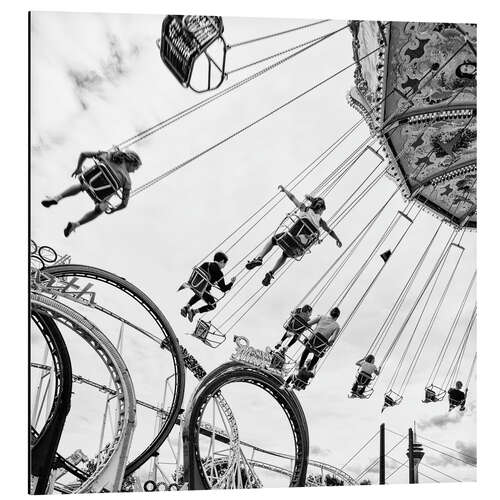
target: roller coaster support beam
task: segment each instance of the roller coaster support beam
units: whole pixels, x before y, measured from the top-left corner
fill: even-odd
[[[71,404],[72,384],[72,373],[70,356],[61,333],[54,320],[43,313],[33,311],[32,316],[46,340],[53,359],[54,369],[57,384],[53,403],[45,425],[36,437],[32,435],[33,444],[30,453],[30,472],[32,480],[31,494],[39,495],[46,494],[53,465],[60,439]]]

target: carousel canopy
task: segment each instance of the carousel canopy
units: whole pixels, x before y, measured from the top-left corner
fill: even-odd
[[[453,224],[471,228],[476,226],[476,26],[472,24],[355,21],[351,23],[354,58],[356,62],[355,83],[348,96],[349,103],[363,115],[373,135],[378,135],[390,163],[388,173],[400,186],[404,196],[415,198],[433,213]]]

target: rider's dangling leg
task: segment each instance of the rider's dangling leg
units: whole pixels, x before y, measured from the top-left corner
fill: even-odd
[[[78,227],[92,221],[98,217],[104,212],[107,205],[104,201],[102,204],[97,204],[93,210],[85,214],[79,221],[75,222],[69,222],[64,230],[65,237],[67,237]]]
[[[192,309],[192,306],[200,300],[200,297],[197,295],[193,295],[193,296],[185,307],[181,309],[182,316],[187,316],[190,322],[191,322],[196,314],[199,313],[201,314],[216,309],[216,301],[214,297],[209,293],[205,292],[202,297],[202,298],[207,304],[197,309]]]
[[[249,271],[250,270],[261,265],[262,265],[263,259],[272,249],[276,244],[276,241],[274,235],[264,246],[262,250],[259,255],[250,261],[247,262],[246,267]]]
[[[58,195],[53,197],[49,197],[41,202],[42,205],[47,208],[53,205],[55,205],[64,198],[71,197],[76,195],[83,191],[81,184],[71,186]]]
[[[287,259],[287,257],[285,253],[281,253],[283,254],[279,257],[274,266],[269,272],[267,272],[262,282],[263,286],[268,286],[273,278],[274,278],[275,273],[283,266]]]

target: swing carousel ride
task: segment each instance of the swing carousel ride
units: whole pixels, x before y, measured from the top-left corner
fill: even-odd
[[[377,22],[354,21],[244,66],[260,68],[238,82],[232,83],[238,45],[264,42],[291,32],[326,27],[329,21],[319,21],[231,45],[224,38],[223,18],[207,16],[165,16],[156,49],[164,66],[187,91],[207,92],[206,98],[118,144],[118,148],[127,148],[300,55],[314,56],[314,47],[345,30],[351,30],[354,62],[304,91],[201,152],[168,169],[132,191],[131,198],[236,137],[346,70],[354,70],[354,85],[347,100],[362,116],[281,189],[248,217],[195,265],[182,288],[210,306],[193,321],[190,342],[200,341],[212,357],[228,338],[236,343],[232,356],[209,374],[181,343],[162,310],[137,286],[107,270],[72,263],[70,256],[30,242],[31,334],[43,337],[43,354],[31,352],[32,399],[30,441],[30,491],[35,494],[235,488],[260,488],[267,485],[324,486],[327,476],[344,485],[358,484],[354,478],[342,469],[309,458],[309,425],[299,397],[316,379],[345,330],[353,329],[363,305],[370,304],[374,290],[397,253],[406,252],[407,272],[385,284],[398,293],[362,358],[350,398],[361,400],[372,397],[381,374],[393,369],[383,396],[383,410],[401,404],[429,338],[434,335],[441,346],[423,392],[425,403],[439,403],[458,379],[466,380],[463,399],[449,398],[450,409],[463,410],[476,361],[474,347],[476,310],[474,303],[475,269],[464,269],[464,233],[476,229],[476,27],[468,24]],[[253,347],[248,338],[238,335],[238,326],[271,290],[278,289],[289,269],[311,253],[328,236],[335,238],[340,248],[317,281],[311,283],[285,322],[283,339],[274,347]],[[80,450],[68,455],[63,430],[73,412],[85,412],[85,407],[70,407],[77,385],[91,397],[98,391],[106,397],[98,451],[91,459]],[[135,359],[123,347],[124,332],[141,342],[142,356],[161,353],[165,378],[146,381],[163,398],[154,405],[136,377]],[[367,137],[320,180],[303,202],[291,195],[356,130],[368,125]],[[272,449],[273,443],[259,442],[257,428],[246,438],[244,417],[249,411],[238,394],[251,401],[257,394],[284,447]],[[395,183],[390,196],[370,205],[358,232],[342,244],[333,231],[387,178]],[[226,274],[235,273],[239,280],[230,288],[212,280],[209,259],[220,248],[239,256]],[[107,168],[98,161],[85,176],[85,190],[95,199],[101,189],[119,194]],[[317,334],[309,312],[313,307],[328,316],[337,306],[343,308],[339,328],[329,339]],[[417,218],[431,218],[430,213],[440,221],[428,242],[420,240],[421,248],[404,246]],[[288,197],[295,205],[278,226],[257,243],[254,230]],[[78,337],[87,350],[87,363],[97,353],[91,373],[79,373],[66,344],[69,337]],[[303,214],[323,210],[332,192],[334,209],[319,225]],[[139,426],[155,427],[150,441],[138,444],[132,439]],[[352,168],[365,155],[375,160],[371,171],[361,174]],[[355,188],[347,194],[335,189],[345,176],[354,176]],[[434,328],[445,308],[455,312],[448,327]],[[280,257],[261,283],[258,268]],[[471,275],[465,290],[457,280],[457,271]],[[447,299],[454,288],[461,302],[451,305]],[[390,203],[400,193],[404,200],[395,211]],[[190,397],[184,392],[191,377],[196,385]],[[366,370],[370,354],[378,362],[374,370]],[[108,377],[107,385],[95,380]],[[369,237],[375,244],[363,245]],[[266,250],[255,256],[263,244]]]

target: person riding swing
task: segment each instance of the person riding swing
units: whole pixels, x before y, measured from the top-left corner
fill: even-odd
[[[357,361],[355,365],[359,367],[359,370],[356,380],[351,389],[351,397],[358,397],[362,398],[368,386],[373,378],[373,374],[378,376],[381,370],[375,366],[375,358],[371,353],[364,358]]]
[[[289,257],[295,258],[298,255],[303,255],[307,250],[318,238],[320,228],[324,229],[330,236],[336,240],[338,248],[343,245],[335,233],[321,217],[326,208],[325,202],[322,198],[306,195],[306,199],[309,203],[309,205],[299,201],[293,194],[281,185],[277,188],[284,193],[295,205],[299,210],[298,219],[288,231],[275,234],[265,245],[260,254],[246,264],[246,268],[249,270],[262,265],[264,257],[277,245],[283,249],[283,253],[276,262],[273,268],[267,272],[262,282],[263,286],[268,286],[274,277],[276,272],[281,268]],[[291,237],[293,242],[300,248],[292,248],[284,249],[281,243],[287,236]]]
[[[225,283],[222,270],[229,260],[226,254],[220,251],[215,253],[212,262],[203,262],[194,272],[199,273],[203,273],[203,289],[201,293],[195,293],[185,306],[181,310],[181,315],[188,318],[191,323],[194,317],[197,313],[204,313],[216,309],[216,298],[210,292],[212,286],[216,287],[222,292],[228,292],[236,281],[236,277],[231,278],[230,283]],[[207,304],[195,310],[191,307],[200,300],[202,300]],[[179,291],[189,285],[192,290],[194,288],[187,283],[179,287]]]
[[[312,307],[307,304],[294,310],[285,325],[285,332],[281,339],[275,347],[275,350],[279,350],[283,353],[295,344],[301,335],[308,327],[308,323],[312,313]],[[287,339],[290,339],[286,345],[284,345]]]
[[[47,198],[40,203],[47,208],[59,203],[62,199],[74,196],[84,191],[88,193],[95,203],[94,209],[86,214],[77,222],[69,222],[63,232],[66,238],[78,227],[95,219],[105,212],[109,214],[124,209],[127,205],[130,197],[131,185],[130,173],[135,172],[142,163],[138,154],[131,150],[120,150],[116,148],[109,152],[100,151],[96,152],[82,152],[79,157],[76,168],[71,176],[78,178],[79,183],[68,188],[58,195]],[[109,200],[120,191],[121,189],[121,203],[115,207],[110,206]],[[83,163],[89,159],[94,159],[97,164],[83,173]]]
[[[451,411],[458,406],[461,412],[465,411],[465,407],[467,394],[467,389],[463,392],[462,389],[463,385],[461,381],[457,381],[455,387],[448,390],[449,411]]]
[[[297,389],[304,389],[314,375],[313,371],[317,363],[333,345],[337,339],[340,333],[340,327],[337,320],[340,315],[340,308],[334,307],[329,314],[318,316],[307,324],[310,326],[317,325],[308,340],[306,341],[304,350],[299,361],[296,374],[290,375],[284,385],[287,386],[291,385]],[[314,356],[308,361],[307,361],[310,354]]]

